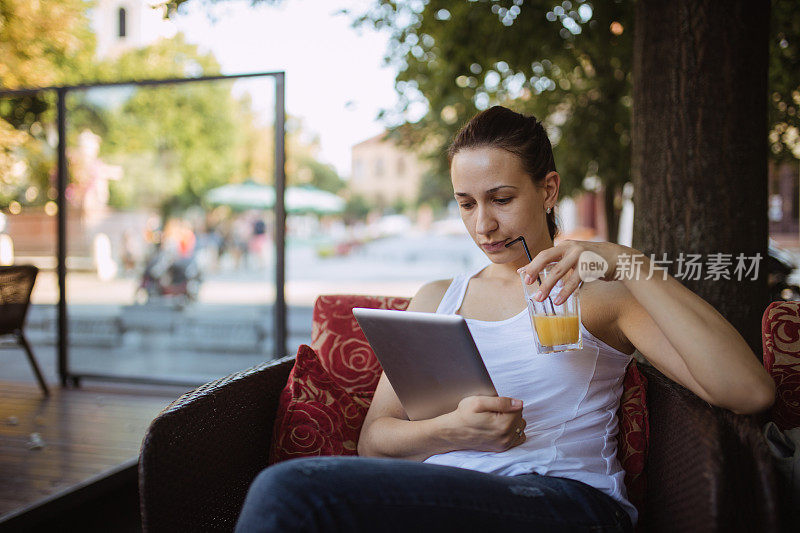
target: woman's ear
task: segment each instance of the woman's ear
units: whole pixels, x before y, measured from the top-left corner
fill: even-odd
[[[558,195],[560,187],[560,175],[555,171],[551,171],[544,177],[543,184],[545,191],[545,196],[544,203],[545,209],[549,208],[553,208],[558,200]]]

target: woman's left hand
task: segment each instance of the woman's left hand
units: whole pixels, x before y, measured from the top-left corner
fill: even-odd
[[[543,268],[552,263],[557,263],[554,267],[550,268],[546,278],[542,280],[539,290],[535,297],[539,302],[544,300],[559,280],[563,280],[563,286],[552,303],[557,305],[562,303],[582,284],[581,272],[589,271],[593,274],[590,279],[598,279],[610,281],[615,279],[620,256],[624,254],[632,255],[638,252],[630,248],[609,242],[595,242],[566,240],[553,247],[541,251],[534,257],[532,262],[518,270],[519,274],[526,273],[525,284],[532,284],[540,274]],[[583,255],[583,262],[592,262],[592,265],[583,265],[579,272],[579,264],[581,257],[586,251],[596,255]]]

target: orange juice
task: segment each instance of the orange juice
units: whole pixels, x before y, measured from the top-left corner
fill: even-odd
[[[539,341],[542,346],[549,346],[569,344],[578,342],[579,334],[579,321],[577,315],[557,316],[551,316],[537,315],[533,317],[533,325],[536,331]]]

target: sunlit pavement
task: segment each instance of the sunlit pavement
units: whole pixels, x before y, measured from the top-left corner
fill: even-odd
[[[412,296],[422,284],[433,278],[412,280],[339,279],[335,280],[288,280],[285,286],[285,296],[288,305],[312,305],[318,295],[336,293],[361,294],[376,294],[398,296]],[[266,305],[274,302],[275,291],[271,273],[264,273],[262,281],[250,275],[243,279],[206,279],[201,286],[198,304]],[[132,278],[101,281],[93,273],[70,273],[67,282],[67,298],[70,305],[134,305],[136,301],[136,291],[139,281]],[[31,303],[41,305],[55,305],[58,300],[57,278],[54,272],[41,272],[38,278]]]
[[[467,236],[439,236],[418,235],[388,238],[375,241],[346,256],[321,259],[312,246],[291,247],[287,250],[285,295],[288,305],[311,305],[319,294],[342,293],[411,296],[425,282],[449,277],[489,261]],[[208,269],[204,272],[199,298],[200,304],[226,304],[259,305],[272,303],[274,299],[274,269],[271,256],[267,256],[262,268],[243,267],[215,272]],[[135,303],[139,272],[104,281],[100,280],[93,272],[69,272],[67,282],[67,300],[72,305],[131,305]],[[37,281],[32,300],[34,304],[55,304],[58,300],[57,276],[53,270],[42,270]]]
[[[197,302],[182,307],[167,301],[145,304],[135,303],[139,277],[130,275],[102,281],[92,272],[70,272],[67,281],[71,371],[126,376],[187,379],[204,382],[273,358],[275,353],[273,331],[274,269],[263,267],[205,274]],[[485,257],[466,236],[409,236],[378,240],[348,256],[322,259],[311,247],[292,248],[287,252],[286,286],[288,339],[285,353],[295,353],[298,344],[310,342],[312,305],[320,294],[363,294],[411,297],[428,280],[448,278],[487,262]],[[26,329],[48,380],[56,381],[56,303],[58,299],[57,279],[54,270],[42,270],[37,281]],[[0,373],[5,379],[32,380],[32,374],[22,351],[11,348],[0,351]]]

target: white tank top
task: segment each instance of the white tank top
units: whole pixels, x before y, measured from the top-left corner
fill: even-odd
[[[451,466],[509,476],[532,473],[575,479],[598,489],[618,501],[629,514],[633,523],[637,523],[637,510],[627,499],[624,477],[625,473],[617,459],[618,410],[626,367],[632,358],[596,338],[581,324],[583,346],[582,350],[553,354],[537,354],[531,325],[526,308],[515,316],[501,321],[482,321],[466,318],[467,324],[499,395],[523,400],[523,416],[526,421],[526,442],[503,452],[490,452],[463,450],[433,455],[423,462]],[[436,312],[444,314],[455,314],[460,309],[470,279],[486,267],[482,266],[479,270],[456,277],[447,290]]]

